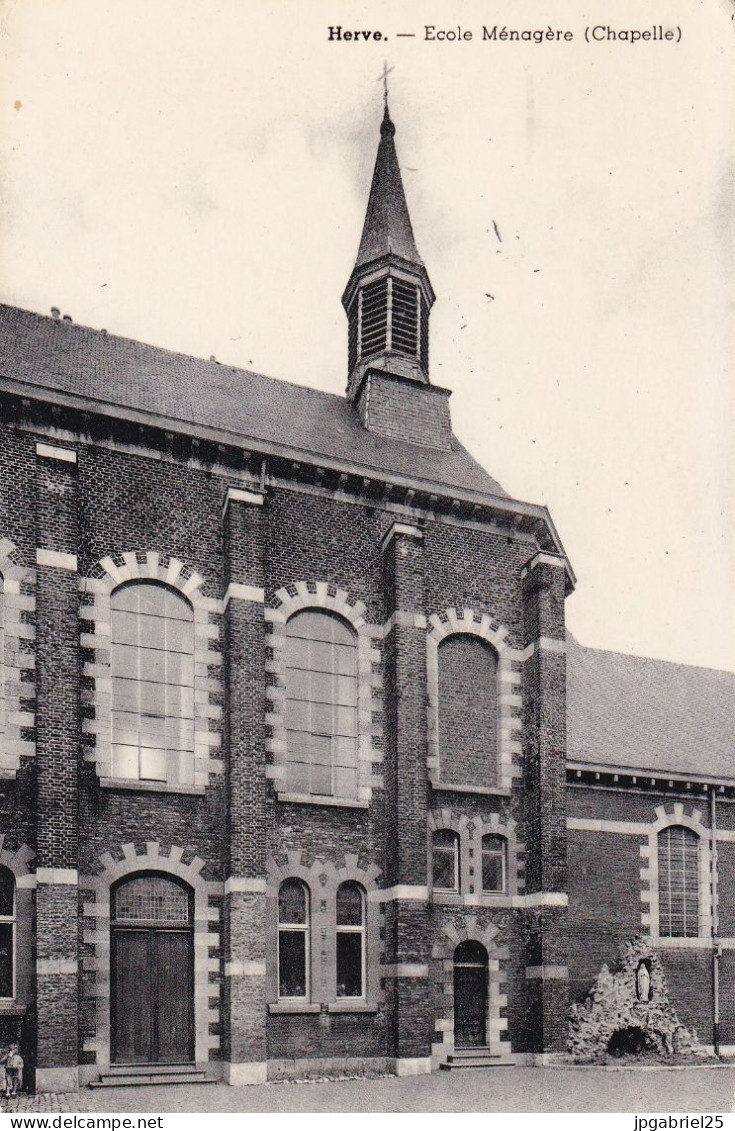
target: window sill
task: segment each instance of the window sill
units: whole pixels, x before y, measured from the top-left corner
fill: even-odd
[[[272,1014],[317,1014],[321,1012],[321,1006],[319,1003],[303,1002],[284,1002],[272,1003],[268,1005],[268,1011]]]
[[[201,796],[205,794],[205,786],[178,784],[155,781],[144,781],[132,779],[99,778],[100,788],[114,790],[125,790],[167,793]]]
[[[444,782],[431,781],[432,790],[439,791],[466,793],[488,796],[492,796],[511,797],[511,789],[500,787],[485,787],[470,785],[449,784]]]
[[[307,804],[365,809],[369,808],[369,801],[361,799],[338,798],[333,796],[315,795],[305,795],[293,793],[286,793],[278,792],[278,798],[280,802],[299,804]]]
[[[516,897],[505,893],[471,892],[463,893],[435,890],[430,892],[430,901],[435,904],[448,906],[487,907],[513,907]]]
[[[374,1014],[378,1012],[378,1008],[377,1004],[358,1000],[350,1001],[345,999],[337,1002],[329,1003],[327,1007],[327,1012],[335,1014]]]
[[[22,1016],[26,1014],[28,1008],[24,1005],[21,1005],[15,1001],[7,1000],[0,1000],[0,1016]]]
[[[651,943],[657,947],[676,949],[695,949],[699,948],[712,949],[712,938],[710,934],[707,936],[666,936],[650,937]]]

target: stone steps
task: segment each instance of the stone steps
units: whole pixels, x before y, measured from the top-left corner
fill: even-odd
[[[172,1065],[137,1065],[112,1067],[97,1080],[90,1082],[90,1088],[134,1087],[179,1084],[203,1084],[216,1082],[207,1077],[204,1071],[198,1070],[191,1065]]]
[[[468,1068],[486,1068],[507,1066],[513,1063],[504,1051],[495,1051],[486,1046],[469,1049],[460,1049],[449,1055],[446,1062],[440,1066],[442,1070],[449,1071]]]

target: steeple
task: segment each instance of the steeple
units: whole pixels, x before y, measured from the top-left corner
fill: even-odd
[[[429,384],[428,357],[428,330],[429,312],[435,296],[415,242],[394,141],[396,130],[389,113],[386,93],[385,109],[365,220],[356,261],[342,299],[348,318],[348,398],[357,403],[367,372],[375,371],[425,385]]]
[[[380,131],[381,135],[360,245],[356,261],[356,268],[392,253],[421,269],[423,265],[416,246],[404,191],[394,140],[395,128],[386,105]]]

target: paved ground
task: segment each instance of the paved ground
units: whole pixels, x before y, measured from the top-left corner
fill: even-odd
[[[644,1114],[674,1112],[730,1112],[735,1098],[735,1066],[713,1068],[651,1069],[625,1069],[501,1068],[463,1071],[400,1079],[392,1077],[324,1083],[271,1084],[237,1088],[216,1084],[84,1091],[76,1095],[24,1097],[2,1103],[2,1111],[129,1112],[169,1113],[178,1112],[542,1112],[627,1112]]]

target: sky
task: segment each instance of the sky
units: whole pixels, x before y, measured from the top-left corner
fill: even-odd
[[[381,70],[387,61],[396,141],[417,242],[437,295],[431,326],[431,380],[450,389],[455,433],[513,497],[548,505],[579,582],[567,605],[568,627],[585,645],[735,671],[735,468],[733,463],[735,308],[735,5],[732,0],[588,1],[423,3],[169,0],[0,0],[0,300],[45,314],[54,306],[83,324],[341,394],[346,384],[346,320],[339,301],[357,252],[382,114]],[[572,32],[572,38],[540,43],[483,38],[483,28]],[[328,41],[329,26],[381,32],[383,41]],[[472,39],[427,39],[434,30],[472,32]],[[653,30],[652,38],[632,42],[620,32]]]

